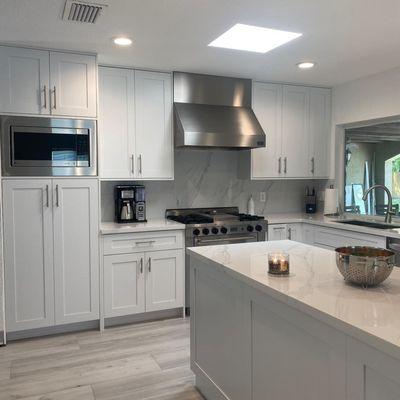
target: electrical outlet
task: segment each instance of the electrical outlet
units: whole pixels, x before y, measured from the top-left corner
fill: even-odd
[[[266,192],[260,192],[260,202],[266,202]]]

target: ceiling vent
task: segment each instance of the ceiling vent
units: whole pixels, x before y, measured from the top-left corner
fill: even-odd
[[[84,23],[96,23],[101,14],[102,14],[107,6],[106,4],[91,3],[84,1],[66,0],[62,18],[63,20]]]

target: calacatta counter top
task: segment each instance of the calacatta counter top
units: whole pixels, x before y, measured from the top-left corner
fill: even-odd
[[[291,241],[262,242],[219,246],[198,247],[187,250],[191,257],[206,263],[253,287],[310,315],[353,337],[400,359],[400,269],[396,268],[385,282],[378,287],[366,289],[346,284],[336,267],[335,252]],[[292,277],[275,277],[267,274],[267,253],[278,250],[288,252],[290,256],[290,269]]]
[[[143,232],[157,231],[174,230],[185,230],[185,225],[171,220],[165,219],[155,219],[153,220],[149,220],[146,222],[140,222],[127,224],[125,223],[120,224],[113,222],[105,222],[101,223],[100,228],[100,232],[102,235],[113,234]]]
[[[400,228],[394,229],[380,229],[354,225],[339,223],[344,220],[362,219],[358,216],[354,216],[354,218],[350,216],[346,217],[328,217],[321,214],[290,213],[289,213],[281,213],[277,214],[269,214],[264,217],[268,220],[268,224],[279,224],[300,223],[304,223],[317,226],[335,228],[354,232],[374,235],[378,236],[400,238]],[[383,219],[363,218],[365,220],[380,222],[383,222]],[[395,219],[392,223],[398,223]]]

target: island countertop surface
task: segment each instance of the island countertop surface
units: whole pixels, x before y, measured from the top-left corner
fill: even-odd
[[[335,252],[288,240],[278,241],[249,243],[191,248],[187,249],[188,254],[192,257],[215,267],[235,278],[326,323],[343,332],[400,359],[400,268],[395,268],[389,278],[379,286],[366,289],[345,283],[336,266]],[[290,276],[284,277],[272,276],[268,274],[268,253],[276,251],[288,252],[290,259]]]

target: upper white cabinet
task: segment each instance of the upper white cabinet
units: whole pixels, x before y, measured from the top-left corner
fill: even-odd
[[[99,72],[99,132],[100,154],[100,177],[105,179],[173,180],[172,95],[172,78],[171,74],[105,67],[100,67]]]
[[[172,126],[172,83],[170,74],[141,71],[135,71],[135,133],[136,143],[137,169],[138,177],[144,179],[173,179],[173,149]]]
[[[15,331],[99,319],[99,276],[98,253],[98,200],[97,179],[49,179],[43,180],[29,179],[3,180],[4,243],[6,314],[7,331]]]
[[[96,117],[97,100],[96,60],[94,56],[66,53],[50,52],[50,80],[51,102],[52,114],[67,116]]]
[[[45,51],[0,46],[0,112],[7,113],[42,114],[46,115],[50,113],[50,107],[48,94],[49,86],[49,53]]]
[[[330,89],[262,83],[257,82],[253,83],[253,108],[257,117],[266,133],[266,148],[251,150],[251,179],[257,179],[310,178],[325,178],[329,176],[328,163],[328,151],[330,139],[331,93]]]
[[[57,52],[0,46],[0,113],[62,116],[71,117],[97,117],[97,65],[95,56],[78,54]]]

